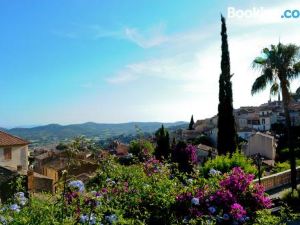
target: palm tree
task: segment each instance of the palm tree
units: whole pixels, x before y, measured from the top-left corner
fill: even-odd
[[[260,70],[261,74],[255,81],[252,86],[251,94],[253,95],[260,91],[264,90],[270,83],[271,87],[270,92],[273,96],[274,95],[281,92],[287,132],[288,138],[288,144],[290,156],[291,174],[291,178],[292,190],[296,189],[297,184],[296,180],[297,175],[296,166],[295,154],[292,134],[291,129],[291,121],[289,112],[290,94],[290,81],[296,78],[300,75],[300,47],[293,44],[285,45],[280,43],[276,45],[271,45],[270,48],[264,48],[262,51],[262,56],[256,58],[253,62],[253,67]]]

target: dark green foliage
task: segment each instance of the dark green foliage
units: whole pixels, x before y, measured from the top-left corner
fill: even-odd
[[[207,136],[203,134],[199,136],[192,141],[192,144],[196,145],[201,144],[206,145],[212,147],[213,147],[213,144],[211,139]]]
[[[180,171],[189,173],[193,171],[193,166],[197,164],[197,151],[196,147],[192,145],[188,145],[184,142],[183,141],[179,141],[175,147],[176,148],[172,149],[172,161],[176,163],[178,163],[178,167]]]
[[[188,129],[190,130],[194,130],[194,126],[193,128],[194,124],[194,121],[193,116],[192,114],[191,118]]]
[[[300,204],[299,206],[300,198],[300,188],[294,190],[288,189],[282,194],[282,199],[286,202],[288,206],[292,207],[293,209],[299,213],[300,211]]]
[[[14,193],[18,192],[19,191],[26,191],[27,177],[25,176],[18,175],[18,173],[10,171],[5,168],[1,167],[0,170],[0,199],[4,202],[10,199],[11,198],[13,198]]]
[[[222,39],[222,43],[221,74],[219,80],[219,94],[218,117],[218,141],[217,145],[219,154],[233,153],[236,149],[237,145],[236,140],[237,135],[236,134],[235,119],[234,121],[233,109],[232,86],[231,79],[232,75],[230,73],[230,60],[227,39],[227,35],[225,19],[221,14],[222,28],[221,33]]]
[[[154,151],[154,147],[152,143],[150,141],[144,140],[140,139],[142,140],[135,140],[130,143],[129,148],[129,152],[133,154],[134,156],[138,157],[138,159],[142,162],[147,160],[153,155]]]
[[[65,143],[59,143],[56,147],[57,150],[59,150],[63,151],[68,149],[68,145]]]
[[[169,134],[167,130],[165,129],[163,125],[162,125],[160,129],[157,130],[155,134],[157,145],[155,151],[155,155],[157,159],[165,159],[169,158],[171,152],[170,145]]]

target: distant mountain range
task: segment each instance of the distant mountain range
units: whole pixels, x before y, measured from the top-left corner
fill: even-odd
[[[0,128],[1,129],[19,137],[29,140],[33,142],[48,142],[59,141],[83,135],[89,138],[93,138],[104,139],[120,135],[131,135],[136,134],[138,128],[141,132],[149,133],[153,133],[163,124],[167,129],[174,130],[187,127],[187,122],[180,121],[180,122],[169,123],[151,122],[134,122],[113,124],[109,124],[89,122],[88,123],[67,125],[51,124],[43,126],[39,126],[30,128],[14,128],[10,129]]]

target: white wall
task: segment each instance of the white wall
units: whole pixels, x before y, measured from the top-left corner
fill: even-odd
[[[28,146],[15,146],[10,149],[12,149],[11,154],[11,160],[5,160],[4,157],[4,148],[2,147],[0,147],[0,166],[7,166],[12,167],[16,169],[18,165],[21,165],[23,170],[27,170],[28,168]]]
[[[258,133],[256,134],[251,136],[249,140],[247,148],[245,152],[246,155],[249,156],[259,153],[264,156],[270,159],[274,160],[275,158],[276,151],[276,147],[274,138],[267,137]]]

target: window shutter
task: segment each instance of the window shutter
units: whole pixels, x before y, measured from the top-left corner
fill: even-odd
[[[11,160],[12,156],[11,148],[5,148],[4,151],[4,159],[7,160]]]

